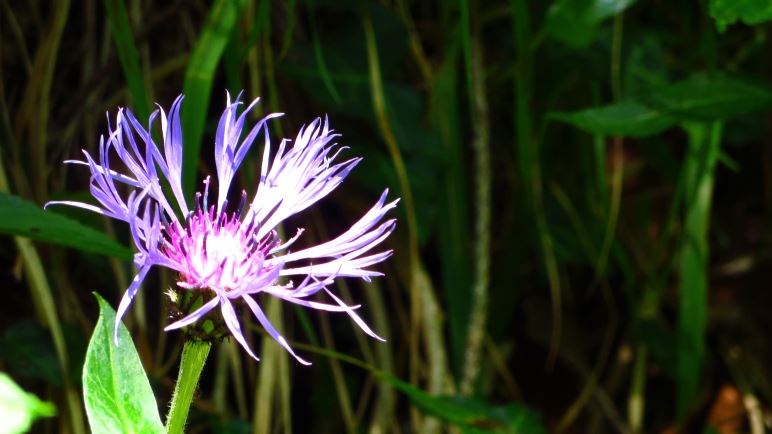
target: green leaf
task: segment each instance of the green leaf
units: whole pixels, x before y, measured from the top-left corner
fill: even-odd
[[[475,399],[450,396],[433,396],[424,391],[394,377],[386,374],[380,373],[381,378],[406,395],[415,406],[425,413],[461,428],[464,433],[497,433],[540,434],[547,432],[538,417],[528,409],[514,404],[498,407]]]
[[[709,5],[709,13],[716,21],[716,26],[719,32],[724,32],[728,25],[733,24],[739,20],[748,25],[753,25],[762,23],[766,21],[772,20],[772,3],[767,0],[710,0]]]
[[[648,104],[672,115],[676,115],[683,119],[712,120],[720,120],[752,112],[772,105],[772,92],[766,88],[750,84],[723,74],[708,74],[700,73],[682,81],[654,90],[647,101]]]
[[[638,102],[629,100],[605,106],[572,112],[553,113],[549,115],[550,118],[571,124],[589,133],[613,136],[642,137],[650,136],[661,132],[676,124],[677,119],[659,110],[648,107]]]
[[[91,429],[94,434],[119,432],[130,433],[158,433],[164,431],[153,393],[130,336],[124,325],[120,324],[119,335],[119,345],[115,344],[113,337],[115,312],[105,300],[95,293],[100,307],[100,314],[87,351],[83,374],[83,384],[85,405]]]
[[[183,162],[183,185],[186,196],[190,200],[193,191],[197,165],[200,155],[201,144],[215,71],[225,50],[227,43],[238,20],[239,13],[245,2],[244,0],[218,0],[211,8],[205,24],[200,36],[195,44],[186,70],[183,88],[185,96],[185,101],[182,108],[181,117],[184,141]]]
[[[697,74],[685,80],[649,91],[645,102],[628,100],[604,106],[572,112],[550,113],[549,118],[572,124],[588,133],[634,137],[645,137],[659,133],[682,121],[707,120],[721,120],[745,114],[772,106],[772,92],[765,88],[747,83],[722,74]]]
[[[569,46],[576,48],[581,48],[585,47],[595,40],[600,25],[604,20],[621,12],[631,5],[636,0],[557,0],[550,7],[547,13],[545,26],[551,37]]]
[[[39,400],[35,395],[28,393],[23,390],[5,373],[0,373],[0,422],[0,434],[7,434],[27,432],[30,428],[33,421],[38,418],[45,417],[50,417],[56,415],[56,409],[53,404]]]
[[[68,218],[40,208],[35,204],[6,193],[0,193],[0,233],[21,236],[37,240],[66,246],[93,253],[101,254],[124,259],[132,259],[132,251],[102,233]]]

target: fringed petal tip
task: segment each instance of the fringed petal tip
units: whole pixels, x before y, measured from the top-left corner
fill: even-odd
[[[114,344],[116,347],[120,347],[119,335],[120,321],[116,316],[116,318],[114,322]]]

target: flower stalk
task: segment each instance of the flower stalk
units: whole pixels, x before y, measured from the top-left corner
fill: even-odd
[[[167,417],[166,430],[167,434],[182,434],[184,430],[193,396],[198,384],[199,379],[211,347],[211,342],[195,340],[187,340],[183,347],[177,382],[173,394],[170,409]]]

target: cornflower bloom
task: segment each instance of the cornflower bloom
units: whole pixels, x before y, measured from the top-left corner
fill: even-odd
[[[285,339],[270,322],[253,296],[264,293],[291,303],[318,310],[346,313],[369,336],[381,340],[354,311],[360,306],[348,306],[328,288],[337,277],[357,277],[366,280],[383,274],[367,268],[391,256],[391,250],[371,253],[395,228],[395,219],[382,221],[387,211],[395,207],[398,199],[386,204],[387,189],[370,210],[347,230],[332,240],[310,247],[290,252],[288,248],[302,235],[303,229],[287,240],[282,240],[276,228],[289,217],[309,207],[332,192],[362,159],[354,158],[332,164],[343,148],[333,142],[339,135],[330,130],[327,121],[318,118],[298,132],[293,143],[284,138],[273,155],[266,122],[282,113],[269,114],[254,125],[242,139],[247,115],[259,100],[255,100],[239,114],[240,96],[232,103],[229,95],[217,128],[214,146],[217,180],[217,200],[209,203],[210,177],[205,178],[203,192],[196,193],[192,209],[184,198],[181,177],[183,145],[180,118],[180,109],[183,98],[182,94],[173,102],[168,117],[160,106],[150,117],[147,131],[127,109],[119,109],[113,130],[108,117],[109,136],[100,138],[98,162],[84,149],[85,160],[65,162],[87,166],[91,173],[90,192],[100,205],[71,201],[53,201],[45,205],[62,204],[81,208],[128,223],[137,252],[133,260],[138,271],[119,304],[115,325],[115,341],[118,345],[118,326],[149,270],[156,265],[178,271],[181,291],[196,291],[205,298],[196,309],[166,327],[166,331],[187,327],[200,321],[218,305],[226,328],[252,357],[259,360],[246,342],[235,308],[246,305],[267,332],[302,364],[310,364],[296,355]],[[259,183],[254,197],[247,204],[247,192],[242,190],[239,206],[230,208],[227,198],[235,173],[261,131],[265,137]],[[152,123],[160,113],[163,154],[152,138]],[[122,173],[112,169],[110,161],[113,153],[128,170]],[[333,302],[313,301],[310,297],[320,292],[327,294]],[[162,178],[173,197],[166,197]],[[292,278],[300,281],[295,287]]]

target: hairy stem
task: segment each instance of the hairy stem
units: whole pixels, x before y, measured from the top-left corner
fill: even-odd
[[[183,433],[189,410],[203,367],[205,363],[211,347],[211,342],[206,342],[189,340],[185,342],[182,352],[181,360],[178,378],[172,398],[170,409],[167,418],[167,434],[176,434]]]

